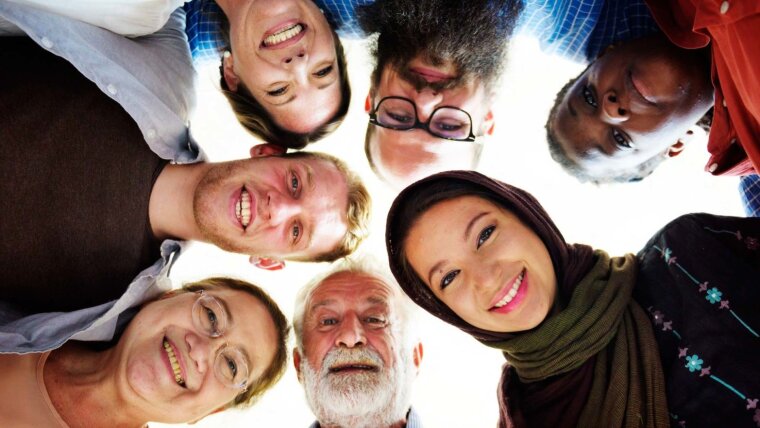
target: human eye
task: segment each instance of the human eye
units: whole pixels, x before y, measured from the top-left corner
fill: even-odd
[[[591,90],[586,84],[582,88],[582,93],[581,93],[584,100],[587,104],[594,108],[598,108],[598,104],[595,96]]]
[[[289,182],[289,189],[294,197],[297,197],[299,193],[300,187],[300,180],[298,176],[295,172],[291,172]]]
[[[460,272],[460,270],[456,269],[458,270],[453,270],[444,275],[440,282],[440,286],[441,290],[445,289],[447,286],[451,284],[456,277]]]
[[[209,308],[208,306],[204,306],[203,309],[205,312],[208,322],[208,326],[209,332],[213,335],[219,335],[219,320],[216,314],[213,309]]]
[[[625,135],[616,128],[612,128],[611,134],[614,141],[617,146],[627,149],[632,149],[633,147],[632,143],[628,139]]]
[[[333,318],[323,318],[325,319],[321,319],[319,323],[322,326],[332,326],[337,324],[337,319]]]
[[[365,318],[365,322],[369,324],[380,325],[384,325],[385,321],[384,317],[380,316],[368,316]]]
[[[434,124],[435,128],[436,128],[442,131],[455,131],[461,129],[464,125],[463,123],[456,121],[450,120],[446,121],[438,121]]]
[[[478,236],[477,245],[476,247],[479,248],[489,239],[496,227],[496,226],[492,225],[483,229]]]
[[[410,123],[412,121],[412,117],[404,112],[396,113],[398,112],[390,112],[390,111],[387,113],[389,117],[400,124]]]
[[[323,68],[322,68],[314,73],[312,74],[315,76],[320,78],[326,76],[332,72],[334,68],[332,64]]]
[[[287,85],[279,88],[267,91],[268,96],[279,96],[284,95],[287,91],[288,87]]]
[[[230,379],[234,379],[237,375],[238,371],[238,364],[235,360],[235,359],[229,356],[224,356],[226,369],[228,375]]]
[[[291,230],[291,236],[294,243],[296,243],[301,234],[301,228],[299,224],[295,222]]]

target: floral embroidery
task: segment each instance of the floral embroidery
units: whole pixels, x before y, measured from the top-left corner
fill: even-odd
[[[711,304],[715,304],[721,300],[722,292],[719,291],[718,288],[714,287],[707,291],[707,295],[705,297]]]
[[[727,300],[722,300],[720,303],[720,309],[730,309],[729,306],[729,301]]]
[[[686,357],[688,350],[688,348],[679,348],[679,354],[678,356],[679,358]]]
[[[684,366],[689,369],[690,372],[694,372],[698,370],[701,370],[703,362],[705,362],[696,354],[693,355],[689,356],[686,357],[687,362],[688,363]]]
[[[760,426],[760,409],[759,409],[757,410],[756,410],[753,418],[753,422],[754,420],[759,428]]]
[[[747,399],[747,409],[757,409],[758,399]]]
[[[744,241],[745,241],[745,244],[749,250],[757,250],[760,246],[760,242],[757,238],[751,237],[746,237]]]
[[[704,282],[700,284],[699,285],[699,292],[705,292],[707,291],[708,283],[707,281]]]
[[[709,366],[706,368],[701,369],[700,377],[705,376],[709,376],[711,371],[711,366]]]

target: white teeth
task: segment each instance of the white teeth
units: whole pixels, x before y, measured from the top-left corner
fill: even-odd
[[[184,387],[185,383],[181,375],[181,368],[177,360],[173,349],[169,343],[165,338],[163,344],[165,351],[166,352],[174,374],[175,380],[179,385]]]
[[[509,292],[498,302],[493,306],[496,308],[500,308],[511,302],[516,295],[522,282],[524,275],[525,271],[523,270],[514,282]]]
[[[303,31],[303,26],[300,24],[295,24],[265,38],[264,41],[264,46],[269,46],[281,43],[294,37]]]
[[[241,192],[240,198],[236,206],[236,214],[237,218],[240,222],[244,228],[248,226],[250,222],[251,218],[251,212],[250,208],[251,204],[251,197],[249,193],[244,189]]]

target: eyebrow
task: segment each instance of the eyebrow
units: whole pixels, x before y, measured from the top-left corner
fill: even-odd
[[[233,317],[232,312],[224,299],[220,297],[215,297],[220,304],[223,308],[228,318],[229,324],[232,325],[234,320]],[[249,373],[253,373],[253,366],[254,368],[253,362],[249,354],[245,348],[241,346],[236,346],[242,353],[246,361],[247,366],[249,367]]]
[[[301,165],[306,174],[304,187],[308,189],[313,192],[316,187],[316,183],[313,178],[314,176],[313,169],[308,164],[302,163]],[[307,236],[302,239],[303,244],[301,246],[301,250],[306,250],[310,248],[312,243],[313,237],[313,231],[314,223],[312,219],[309,219],[309,227],[306,227],[306,222],[304,219],[304,228]],[[300,197],[303,198],[303,193]]]

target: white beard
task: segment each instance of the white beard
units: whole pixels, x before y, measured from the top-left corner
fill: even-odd
[[[415,372],[410,368],[410,357],[401,352],[394,360],[398,363],[393,367],[385,367],[381,358],[374,350],[363,347],[354,349],[338,348],[331,349],[323,361],[320,373],[313,369],[306,358],[301,359],[301,372],[307,400],[321,426],[338,426],[346,428],[369,428],[388,427],[404,419],[410,407],[410,391]],[[328,369],[336,361],[359,361],[368,359],[378,366],[378,371],[338,374],[330,373]]]

